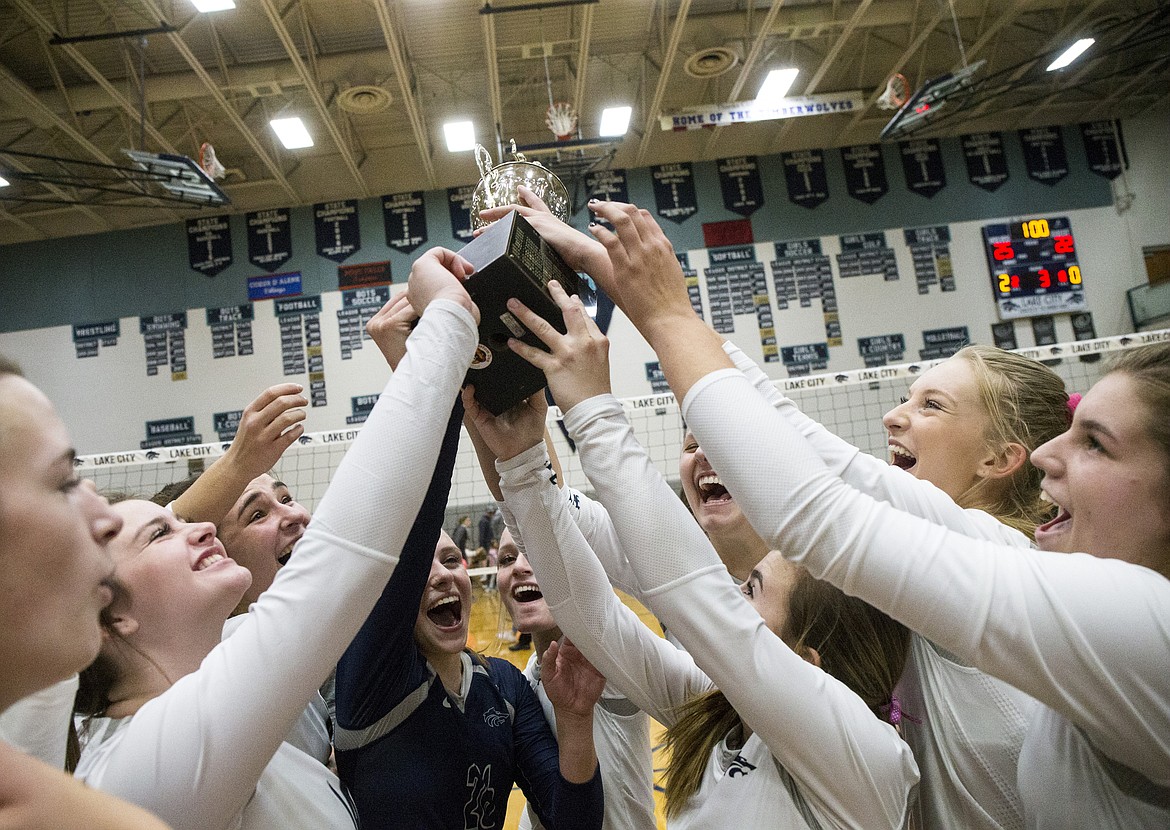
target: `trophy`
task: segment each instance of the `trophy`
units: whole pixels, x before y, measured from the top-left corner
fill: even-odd
[[[524,185],[541,197],[558,218],[567,219],[569,202],[567,190],[553,172],[516,152],[512,143],[514,160],[492,167],[489,152],[477,144],[476,155],[482,178],[473,195],[472,223],[481,233],[458,252],[476,268],[464,285],[480,311],[479,342],[463,385],[474,384],[478,404],[498,416],[547,385],[543,373],[510,350],[506,342],[512,337],[538,348],[546,348],[506,307],[507,300],[514,296],[564,334],[563,316],[548,292],[548,282],[555,278],[569,295],[579,293],[580,278],[516,210],[494,223],[485,223],[479,217],[479,210],[499,205],[518,204],[517,186]]]
[[[554,216],[567,222],[569,215],[569,195],[564,185],[556,175],[536,161],[528,161],[524,155],[516,150],[516,144],[512,139],[511,146],[512,161],[504,161],[502,155],[500,164],[493,166],[491,154],[480,144],[475,145],[475,156],[481,179],[472,196],[472,228],[478,229],[489,224],[479,217],[480,210],[508,204],[520,204],[517,188],[521,185],[526,186],[545,202]]]

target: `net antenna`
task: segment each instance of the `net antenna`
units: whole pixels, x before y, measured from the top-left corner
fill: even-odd
[[[899,73],[895,73],[888,79],[885,90],[879,98],[876,103],[879,108],[885,110],[897,110],[906,103],[909,95],[909,85],[905,76]]]

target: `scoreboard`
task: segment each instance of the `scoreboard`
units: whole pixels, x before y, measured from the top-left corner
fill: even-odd
[[[1077,252],[1068,217],[1051,217],[988,225],[982,227],[993,292],[1001,320],[1080,311],[1085,308],[1082,274],[1077,259]]]

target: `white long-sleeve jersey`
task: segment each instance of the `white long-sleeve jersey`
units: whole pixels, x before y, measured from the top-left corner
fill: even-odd
[[[105,724],[104,738],[87,749],[78,772],[89,784],[149,808],[177,830],[287,828],[309,830],[355,827],[351,807],[333,776],[316,760],[282,741],[360,627],[389,578],[427,488],[451,410],[478,337],[472,315],[452,301],[435,300],[409,339],[405,356],[338,469],[294,555],[233,635],[215,647],[195,672],[184,677],[129,718]]]
[[[927,830],[1019,830],[1024,827],[1024,812],[1017,782],[1018,761],[1027,727],[1040,703],[1007,683],[965,664],[916,633],[897,692],[903,712],[902,734],[912,748],[922,776],[915,808],[915,826]],[[967,536],[1021,548],[1031,548],[1031,540],[983,511],[961,508],[942,490],[856,448],[804,414],[742,351],[727,341],[723,349],[765,399],[795,427],[830,470],[849,485],[910,514],[922,517]]]
[[[607,684],[594,710],[593,728],[594,742],[603,783],[605,803],[603,830],[654,830],[657,826],[653,793],[653,762],[648,717],[611,685]],[[523,672],[537,696],[546,720],[555,733],[556,721],[554,708],[540,679],[542,670],[535,652],[530,658]],[[543,827],[531,806],[527,805],[519,821],[519,830],[539,830]]]
[[[613,685],[655,718],[670,725],[676,705],[717,684],[774,760],[770,764],[740,765],[713,752],[700,794],[687,805],[687,818],[679,826],[711,826],[727,822],[729,815],[752,822],[742,826],[810,826],[806,814],[825,827],[901,827],[909,795],[919,776],[909,749],[890,726],[878,720],[852,691],[831,676],[805,662],[773,634],[734,586],[713,549],[633,438],[619,403],[609,395],[566,412],[566,424],[577,441],[585,470],[607,506],[627,552],[638,592],[650,608],[677,633],[691,653],[680,651],[645,629],[627,608],[632,624],[623,624],[622,609],[545,469],[540,446],[499,466],[502,487],[524,535],[538,581],[559,625]],[[755,745],[749,740],[739,754]]]
[[[692,387],[683,402],[683,414],[716,469],[762,538],[814,574],[875,605],[966,663],[1005,681],[1044,703],[1030,721],[1021,754],[1018,782],[1028,828],[1170,827],[1170,678],[1164,662],[1170,651],[1170,581],[1151,570],[1124,562],[1079,554],[1055,554],[974,539],[895,508],[853,488],[832,473],[789,421],[766,402],[738,369],[712,371]]]

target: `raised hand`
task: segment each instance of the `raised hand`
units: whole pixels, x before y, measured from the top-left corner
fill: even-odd
[[[475,443],[477,438],[483,442],[495,459],[506,461],[544,441],[547,404],[543,389],[497,417],[480,406],[474,396],[474,385],[464,387],[462,394],[465,410],[464,422]]]
[[[508,309],[549,348],[547,352],[510,338],[508,344],[512,351],[543,371],[554,397],[563,410],[570,409],[582,400],[610,391],[610,375],[608,359],[608,340],[587,313],[579,297],[567,295],[556,280],[549,282],[549,292],[562,313],[567,333],[561,334],[550,324],[514,297],[508,301]]]
[[[400,292],[395,295],[367,322],[366,330],[383,355],[392,370],[396,370],[399,362],[406,353],[406,341],[418,316],[410,302],[407,292]]]
[[[583,717],[591,714],[604,689],[606,679],[585,657],[569,639],[565,638],[560,644],[556,640],[550,644],[541,660],[541,681],[557,714],[558,721],[565,714]]]
[[[591,201],[588,206],[593,213],[613,225],[614,233],[599,224],[590,225],[590,231],[607,250],[613,267],[611,283],[601,285],[653,346],[652,335],[657,328],[695,317],[686,286],[685,279],[671,243],[649,212],[630,204],[611,202]]]
[[[294,383],[283,383],[267,388],[243,410],[236,434],[224,458],[249,480],[268,471],[278,462],[284,451],[304,433],[303,422],[307,416],[304,408],[309,403],[302,393],[304,387]]]
[[[193,522],[209,521],[219,523],[252,480],[274,468],[284,451],[304,433],[305,407],[308,403],[299,384],[283,383],[267,388],[243,410],[236,434],[229,448],[184,492],[175,499],[171,507],[175,515]]]
[[[480,212],[480,217],[490,222],[498,220],[514,209],[526,219],[540,235],[565,261],[570,268],[587,273],[600,285],[612,283],[610,258],[605,249],[598,241],[579,231],[552,215],[546,204],[527,187],[519,186],[518,192],[523,204],[502,206],[486,209]]]
[[[439,246],[429,250],[416,260],[412,266],[407,291],[412,308],[421,316],[430,302],[440,297],[454,300],[469,310],[478,325],[480,317],[478,309],[461,283],[474,271],[472,264],[456,253]]]

